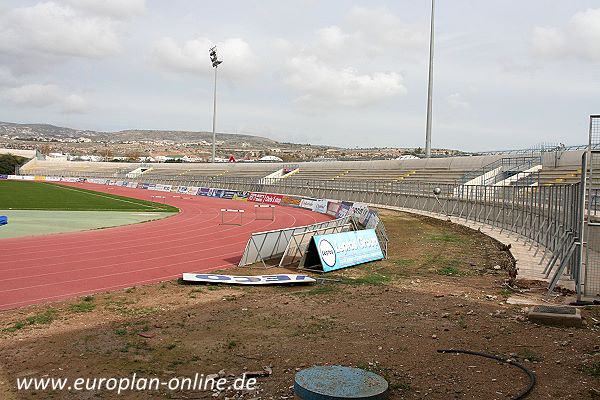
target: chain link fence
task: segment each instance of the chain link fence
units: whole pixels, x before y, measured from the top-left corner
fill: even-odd
[[[583,182],[585,182],[587,195],[585,201],[587,212],[582,215],[582,219],[585,223],[584,234],[585,239],[584,246],[581,251],[583,258],[583,264],[581,282],[583,286],[582,293],[588,296],[596,296],[600,294],[600,217],[598,214],[598,207],[600,200],[600,180],[598,176],[600,173],[597,169],[600,164],[600,150],[596,149],[600,146],[600,115],[590,115],[589,132],[589,145],[586,157],[586,162],[583,163],[582,168]]]

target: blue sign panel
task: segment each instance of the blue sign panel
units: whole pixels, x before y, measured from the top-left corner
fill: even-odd
[[[197,195],[200,196],[208,196],[208,194],[210,190],[211,189],[206,187],[202,187],[197,191]]]
[[[381,248],[374,229],[368,229],[366,230],[354,231],[323,235],[317,235],[313,237],[313,240],[319,255],[322,266],[324,272],[332,271],[371,261],[379,260],[384,258]]]
[[[236,193],[235,191],[228,190],[224,190],[221,197],[225,199],[233,199],[233,198]]]

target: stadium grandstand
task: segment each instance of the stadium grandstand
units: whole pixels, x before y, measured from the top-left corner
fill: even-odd
[[[134,180],[180,182],[228,181],[253,180],[257,183],[268,183],[284,182],[288,185],[304,185],[308,182],[323,182],[350,183],[380,182],[388,184],[430,183],[443,184],[534,185],[547,185],[578,182],[581,176],[581,158],[583,150],[565,151],[559,149],[529,153],[528,157],[511,153],[424,159],[322,162],[306,162],[295,164],[293,169],[283,173],[288,163],[214,163],[147,163],[139,164],[112,162],[70,161],[62,159],[33,159],[21,168],[21,174],[56,176],[81,176],[111,178],[128,178]]]
[[[119,181],[205,187],[302,196],[315,199],[343,200],[367,203],[446,218],[454,218],[458,222],[516,234],[534,250],[541,267],[530,273],[530,277],[548,280],[551,291],[558,282],[574,281],[581,294],[590,295],[600,294],[600,277],[597,272],[588,273],[584,279],[576,275],[582,254],[576,251],[581,225],[577,217],[581,212],[581,185],[585,147],[568,148],[557,146],[517,151],[483,153],[479,155],[418,159],[285,163],[131,163],[72,161],[53,159],[34,158],[20,168],[19,174],[41,176],[99,178]],[[600,187],[600,180],[592,174],[589,178],[588,215],[595,217],[597,213],[596,187]],[[600,161],[592,157],[589,170],[600,168]]]

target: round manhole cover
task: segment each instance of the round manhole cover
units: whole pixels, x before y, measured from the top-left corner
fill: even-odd
[[[295,376],[294,391],[302,400],[325,400],[348,399],[378,400],[387,398],[388,384],[386,380],[380,376],[371,372],[360,369],[340,366],[316,366],[299,371]]]

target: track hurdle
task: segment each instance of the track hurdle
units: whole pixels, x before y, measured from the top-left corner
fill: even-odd
[[[221,225],[234,225],[241,226],[243,223],[243,218],[244,210],[240,209],[221,209]],[[232,218],[227,218],[228,215],[232,215]]]
[[[255,214],[255,220],[274,220],[274,214],[275,206],[273,205],[256,205],[254,206]]]

